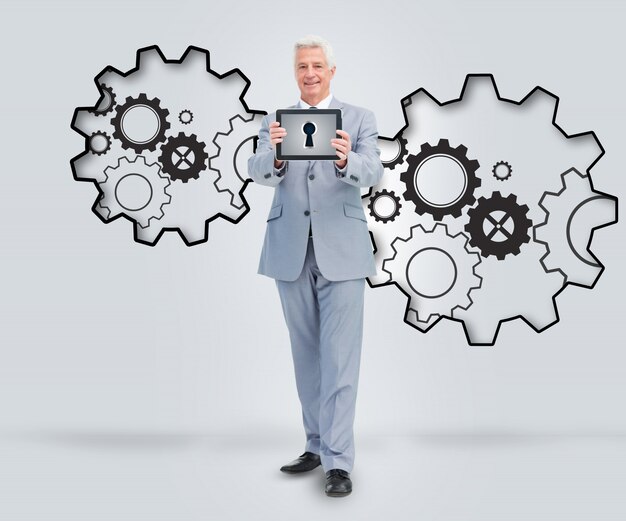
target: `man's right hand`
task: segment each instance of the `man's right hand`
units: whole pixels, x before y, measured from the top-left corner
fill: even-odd
[[[280,124],[275,121],[270,123],[269,127],[270,141],[273,148],[276,149],[276,144],[282,142],[284,137],[287,135],[285,128],[279,126]],[[284,161],[275,159],[274,162],[274,167],[279,169],[282,165]]]

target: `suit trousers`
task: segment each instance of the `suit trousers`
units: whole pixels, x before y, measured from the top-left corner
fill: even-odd
[[[276,281],[284,315],[290,337],[298,394],[302,408],[302,414],[306,439],[305,450],[320,455],[323,470],[340,469],[352,472],[354,458],[354,439],[353,428],[359,372],[363,329],[364,278],[341,281],[330,281],[323,277],[316,263],[312,237],[309,239],[304,266],[299,278],[294,281]]]

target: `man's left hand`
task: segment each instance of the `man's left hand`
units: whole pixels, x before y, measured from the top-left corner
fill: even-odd
[[[346,166],[348,154],[351,149],[351,142],[350,135],[346,131],[342,130],[337,130],[336,132],[340,137],[331,140],[331,144],[337,151],[337,155],[339,159],[335,161],[338,168],[342,169]]]

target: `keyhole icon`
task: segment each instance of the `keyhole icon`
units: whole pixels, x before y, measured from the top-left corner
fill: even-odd
[[[306,136],[304,147],[307,148],[314,148],[313,140],[312,136],[316,133],[317,129],[315,123],[309,121],[305,123],[302,128],[302,131]]]

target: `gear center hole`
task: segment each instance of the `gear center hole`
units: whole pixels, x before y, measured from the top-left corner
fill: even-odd
[[[133,143],[142,144],[149,143],[157,137],[160,129],[160,121],[157,113],[151,107],[144,105],[134,105],[126,111],[121,119],[121,129],[127,139]]]
[[[148,205],[152,198],[152,188],[149,181],[141,175],[136,173],[131,173],[121,178],[116,185],[115,190],[115,197],[118,202],[125,210],[133,212],[142,210]]]
[[[379,216],[384,218],[388,218],[394,215],[397,209],[396,205],[396,201],[391,197],[387,195],[382,195],[375,199],[374,206],[374,213]]]
[[[456,282],[457,274],[456,264],[450,255],[444,250],[437,248],[426,248],[415,253],[407,263],[406,274],[407,281],[413,291],[420,296],[427,298],[437,298],[441,297],[450,291]]]
[[[455,158],[445,155],[436,155],[428,158],[420,164],[414,179],[415,189],[420,198],[432,206],[437,207],[448,207],[459,201],[466,192],[468,184],[467,174],[464,168]]]

